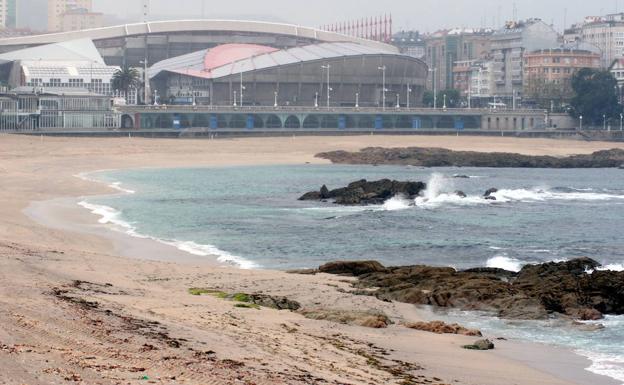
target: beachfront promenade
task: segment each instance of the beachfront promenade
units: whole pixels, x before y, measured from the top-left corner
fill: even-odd
[[[261,130],[372,130],[407,130],[430,129],[455,130],[540,130],[551,126],[548,114],[543,110],[446,109],[391,107],[383,108],[331,107],[298,107],[282,106],[272,107],[250,106],[187,106],[164,105],[160,106],[122,106],[117,108],[120,114],[120,127],[128,129],[173,129],[206,128],[214,130],[232,129]]]

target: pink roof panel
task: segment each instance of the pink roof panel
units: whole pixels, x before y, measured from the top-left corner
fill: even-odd
[[[211,72],[212,70],[234,62],[260,55],[278,51],[278,49],[266,46],[247,44],[227,44],[218,46],[207,51],[204,61],[204,71]]]

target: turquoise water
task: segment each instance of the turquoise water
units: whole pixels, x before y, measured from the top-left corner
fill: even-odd
[[[101,216],[102,221],[134,236],[151,237],[197,255],[218,255],[220,259],[245,268],[286,269],[316,267],[325,262],[344,259],[376,259],[387,265],[425,264],[460,267],[489,266],[518,270],[525,264],[587,256],[595,259],[614,270],[622,270],[624,262],[624,170],[589,170],[501,169],[457,168],[426,169],[397,166],[330,166],[302,165],[291,166],[179,169],[148,169],[99,173],[92,176],[114,186],[127,194],[95,198],[81,204]],[[475,313],[451,312],[437,316],[507,336],[567,346],[590,358],[594,364],[589,370],[624,381],[624,317],[610,317],[603,321],[607,329],[590,333],[563,327],[553,322],[535,322],[511,323]],[[336,189],[361,178],[372,180],[383,178],[428,182],[429,187],[423,197],[411,202],[396,197],[382,206],[340,207],[329,203],[297,201],[299,196],[324,184]],[[492,187],[500,188],[496,202],[483,200],[482,193]],[[452,193],[458,189],[469,196],[463,200]],[[458,173],[471,178],[453,178]]]
[[[409,167],[321,166],[300,166],[159,170],[139,170],[103,173],[97,176],[111,182],[121,182],[124,189],[135,190],[136,194],[100,198],[92,202],[121,210],[121,216],[141,233],[164,239],[212,246],[253,266],[276,269],[314,267],[331,260],[372,258],[390,266],[421,263],[462,268],[497,263],[513,267],[523,263],[589,256],[605,264],[621,264],[624,260],[624,221],[624,173],[620,170],[521,170],[501,169],[422,169]],[[391,202],[384,207],[339,207],[330,203],[300,202],[296,199],[305,192],[318,189],[324,183],[333,189],[362,178],[372,180],[385,177],[404,180],[429,181],[428,199],[420,199],[413,208],[400,201]],[[485,201],[479,197],[490,187],[500,188],[497,202]],[[448,194],[461,189],[469,195],[467,200]],[[469,179],[451,178],[455,173],[474,177]]]

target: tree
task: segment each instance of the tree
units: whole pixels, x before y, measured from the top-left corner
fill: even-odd
[[[583,116],[583,120],[591,125],[602,126],[604,117],[611,119],[615,118],[619,119],[619,115],[622,111],[622,106],[618,103],[617,86],[617,81],[609,71],[587,68],[583,68],[573,76],[571,85],[574,92],[574,96],[571,101],[571,109],[570,114],[576,118]]]
[[[123,92],[127,95],[130,89],[133,88],[138,89],[141,84],[141,77],[139,71],[135,68],[125,67],[114,72],[111,82],[112,88],[117,91]]]
[[[453,89],[448,89],[444,90],[438,91],[437,96],[437,107],[440,108],[444,106],[444,95],[446,95],[446,104],[447,108],[456,108],[460,105],[461,99],[459,90]],[[427,107],[434,107],[434,95],[432,91],[425,91],[423,95],[423,105]]]

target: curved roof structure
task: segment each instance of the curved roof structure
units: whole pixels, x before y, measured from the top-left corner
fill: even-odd
[[[87,39],[81,39],[77,40],[41,46],[34,47],[0,54],[0,63],[19,60],[44,61],[81,61],[94,63],[105,65],[104,61],[102,57],[91,40]]]
[[[242,32],[279,35],[304,38],[321,42],[355,42],[373,48],[383,48],[398,51],[395,47],[384,43],[373,41],[296,25],[274,23],[254,21],[224,20],[210,20],[184,20],[162,21],[121,25],[94,29],[8,38],[0,40],[0,46],[31,46],[49,44],[84,38],[88,38],[94,41],[152,34],[160,34],[202,31],[231,32]]]
[[[264,46],[244,44],[226,44],[208,50],[204,50],[159,62],[149,69],[151,79],[163,72],[170,72],[208,79],[212,79],[279,66],[285,66],[305,62],[326,60],[346,57],[372,55],[389,55],[394,56],[399,55],[393,50],[364,46],[357,43],[326,43],[316,44],[282,50]]]

